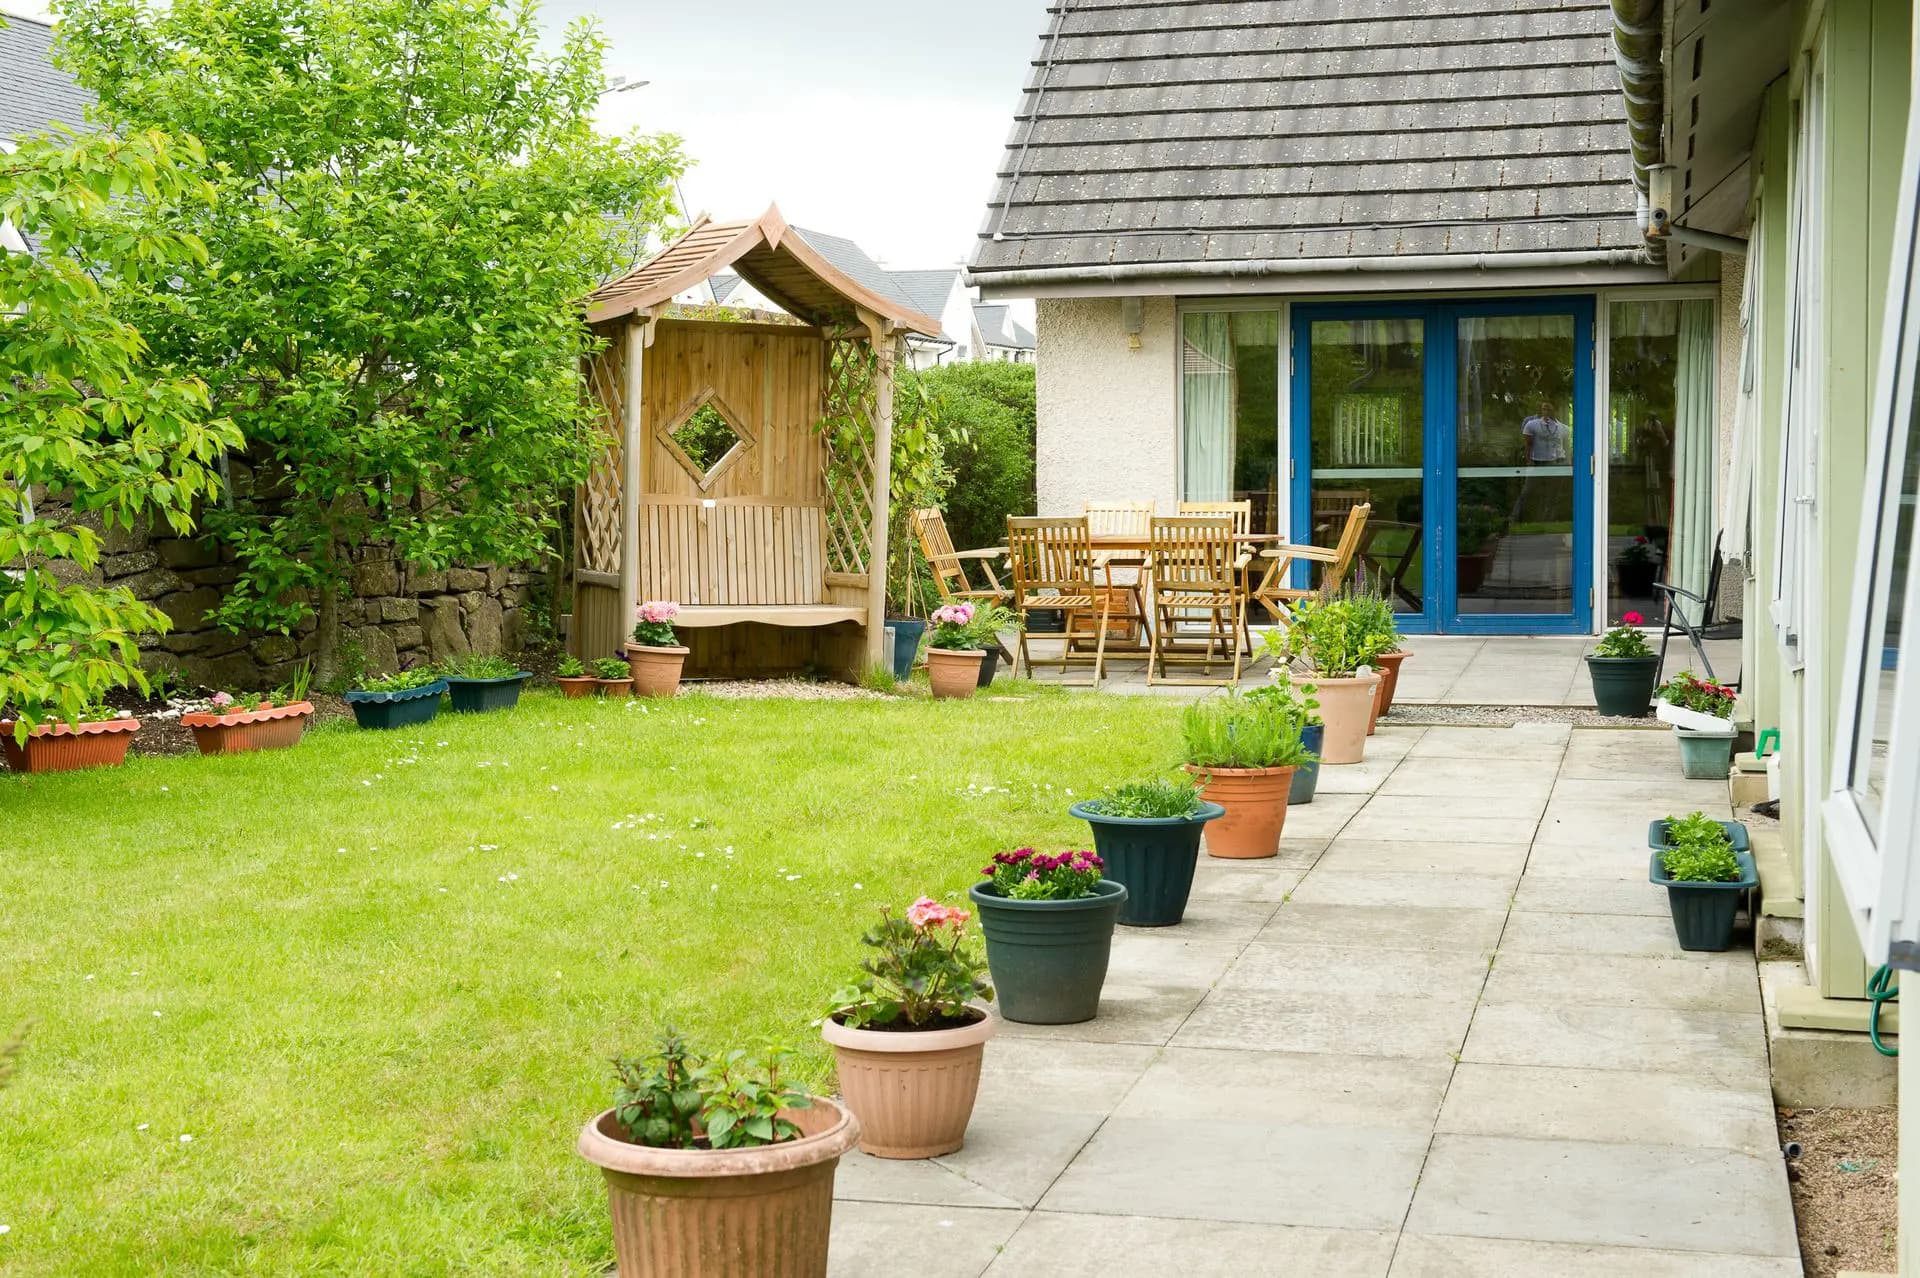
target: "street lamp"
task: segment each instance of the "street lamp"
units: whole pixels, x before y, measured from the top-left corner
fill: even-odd
[[[648,80],[629,80],[622,76],[614,76],[597,95],[601,97],[646,87],[652,82]]]

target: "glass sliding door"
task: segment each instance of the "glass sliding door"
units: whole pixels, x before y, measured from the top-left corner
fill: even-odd
[[[1278,493],[1282,475],[1279,433],[1279,376],[1280,334],[1278,313],[1270,311],[1188,312],[1182,316],[1181,461],[1183,502],[1250,501],[1253,531],[1277,532]]]
[[[1427,610],[1424,567],[1425,523],[1426,353],[1424,317],[1381,315],[1310,320],[1306,326],[1306,360],[1296,359],[1296,375],[1310,369],[1307,424],[1308,460],[1303,517],[1296,515],[1296,530],[1304,524],[1309,541],[1326,546],[1335,545],[1353,505],[1371,506],[1361,565],[1371,584],[1403,614],[1425,617]]]

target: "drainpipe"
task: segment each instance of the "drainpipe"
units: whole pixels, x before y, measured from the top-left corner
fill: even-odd
[[[1661,19],[1663,0],[1611,0],[1614,54],[1628,122],[1633,178],[1637,193],[1636,216],[1643,235],[1650,230],[1648,199],[1649,170],[1664,162],[1663,130],[1665,109]],[[1649,239],[1650,249],[1657,255],[1664,256],[1664,248],[1657,239]]]

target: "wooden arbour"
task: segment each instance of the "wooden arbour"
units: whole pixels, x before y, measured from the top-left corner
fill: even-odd
[[[586,386],[604,424],[605,450],[576,498],[573,626],[568,647],[584,660],[618,653],[641,600],[670,599],[682,606],[678,622],[691,676],[755,677],[813,670],[852,679],[883,658],[894,367],[906,331],[938,336],[938,323],[851,279],[818,253],[771,208],[752,221],[717,223],[701,217],[684,235],[589,298],[587,320],[605,344],[585,369]],[[672,299],[724,270],[737,273],[799,321],[789,324],[677,318]],[[704,471],[673,435],[704,407],[718,414],[734,432],[733,445]]]

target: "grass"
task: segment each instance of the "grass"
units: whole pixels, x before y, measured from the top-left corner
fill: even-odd
[[[138,759],[119,771],[0,779],[0,1029],[33,1022],[0,1108],[0,1268],[10,1275],[154,1273],[590,1274],[612,1263],[601,1181],[571,1150],[579,1125],[609,1101],[609,1057],[638,1047],[666,1020],[713,1047],[777,1035],[801,1049],[813,1078],[826,1083],[830,1062],[810,1023],[859,953],[858,933],[879,905],[962,893],[995,849],[1088,845],[1067,804],[1176,761],[1178,707],[1147,699],[1074,697],[1054,691],[995,701],[723,701],[692,694],[664,707],[529,695],[517,711],[380,734],[325,724],[294,751],[244,756]]]

